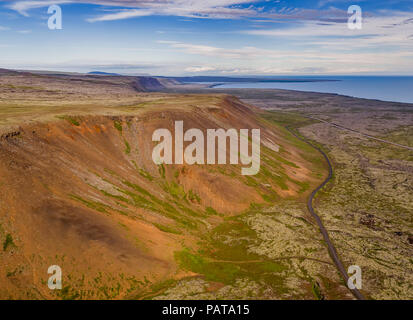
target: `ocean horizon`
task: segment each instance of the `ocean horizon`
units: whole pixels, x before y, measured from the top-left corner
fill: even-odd
[[[224,88],[233,89],[237,88],[256,89],[282,89],[311,92],[339,94],[359,98],[373,99],[385,101],[407,103],[413,103],[413,76],[284,76],[276,78],[281,81],[267,82],[234,82],[215,85],[214,88]],[[297,81],[287,81],[293,79]],[[304,82],[303,80],[310,80]]]

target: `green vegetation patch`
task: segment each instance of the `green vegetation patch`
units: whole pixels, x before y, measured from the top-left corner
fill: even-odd
[[[131,153],[131,149],[130,145],[126,139],[124,139],[125,149],[125,154],[129,155]]]
[[[198,255],[193,254],[186,250],[182,251],[176,252],[175,257],[178,262],[183,269],[204,275],[207,281],[222,282],[220,283],[230,284],[235,281],[236,278],[240,276],[241,269],[237,266],[231,263],[224,263],[208,261],[208,260]]]
[[[214,259],[232,261],[245,261],[261,260],[261,257],[248,251],[248,246],[256,240],[257,236],[256,232],[249,227],[239,216],[234,218],[231,218],[218,226],[213,230],[208,238],[208,241],[205,248],[205,254]]]
[[[76,126],[80,126],[80,122],[75,118],[70,116],[57,116],[57,118],[62,119],[67,121],[73,125]]]
[[[192,202],[196,202],[196,203],[200,204],[201,200],[198,194],[197,194],[191,189],[190,189],[187,195],[188,200]]]
[[[161,200],[146,190],[139,186],[130,182],[126,181],[122,181],[123,184],[138,192],[139,194],[126,190],[118,189],[121,192],[130,196],[133,200],[133,204],[139,207],[148,209],[152,211],[161,213],[179,223],[183,226],[193,229],[197,224],[190,218],[195,216],[199,216],[201,215],[186,207],[178,202],[173,202],[178,208],[178,209],[166,201]],[[188,218],[185,214],[189,216]]]
[[[89,200],[86,200],[76,195],[70,195],[71,198],[79,202],[80,202],[90,208],[103,213],[107,213],[106,206],[107,208],[107,206],[101,203]]]
[[[209,215],[218,215],[218,212],[213,208],[209,206],[207,207],[206,208],[206,214]]]
[[[170,226],[167,226],[155,223],[154,226],[158,228],[159,230],[163,232],[175,234],[180,235],[182,234],[182,232]]]
[[[154,178],[150,173],[145,170],[141,168],[139,168],[138,171],[141,176],[150,181],[153,181],[154,179]]]
[[[313,281],[311,286],[312,292],[314,296],[317,300],[324,300],[324,295],[322,294],[320,286],[318,282],[317,281]]]
[[[114,126],[119,132],[120,133],[122,134],[123,130],[122,123],[121,121],[115,120],[114,122]]]
[[[68,285],[64,287],[63,286],[62,290],[58,290],[57,295],[63,300],[74,300],[79,299],[80,296],[78,292],[72,288],[70,287],[72,286]]]
[[[172,183],[165,183],[163,187],[164,191],[168,193],[177,199],[181,199],[181,200],[186,198],[186,193],[182,185],[180,185],[175,182],[170,182]]]
[[[132,162],[134,165],[140,176],[141,176],[151,182],[155,180],[155,177],[151,175],[148,171],[142,168],[139,168],[139,167],[133,159]]]
[[[10,247],[15,247],[15,245],[11,234],[9,232],[6,236],[6,237],[3,243],[3,251],[5,251]]]
[[[165,178],[165,166],[162,164],[158,166],[158,170],[160,175],[164,180]]]
[[[280,263],[269,261],[263,261],[261,262],[254,262],[246,263],[242,265],[243,269],[247,271],[252,274],[269,273],[280,273],[284,271],[284,270],[288,270],[288,267]]]

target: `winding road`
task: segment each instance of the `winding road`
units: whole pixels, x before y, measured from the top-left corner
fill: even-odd
[[[334,263],[344,279],[347,286],[347,284],[349,277],[345,268],[339,257],[336,249],[329,236],[327,231],[320,218],[315,212],[313,206],[313,201],[316,194],[332,179],[333,173],[333,168],[331,163],[328,157],[323,150],[316,146],[311,143],[298,135],[288,127],[285,128],[297,138],[302,141],[309,145],[316,150],[322,154],[326,161],[328,165],[329,171],[328,177],[323,181],[323,183],[314,190],[309,197],[307,203],[307,207],[310,213],[315,219],[320,230],[327,245],[329,253]],[[362,294],[358,289],[352,289],[348,288],[356,298],[360,300],[365,300],[365,298]]]

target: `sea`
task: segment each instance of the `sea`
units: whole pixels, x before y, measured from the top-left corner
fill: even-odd
[[[223,83],[213,86],[216,88],[243,88],[282,89],[324,93],[333,93],[360,98],[375,99],[379,100],[396,102],[413,103],[413,76],[296,76],[292,77],[277,77],[278,81],[269,78],[265,78],[265,82],[236,82]]]

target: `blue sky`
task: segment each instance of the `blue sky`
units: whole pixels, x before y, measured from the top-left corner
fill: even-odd
[[[383,0],[317,0],[313,1],[297,0],[262,1],[240,0],[64,0],[0,1],[0,67],[11,68],[88,72],[94,70],[127,74],[175,75],[221,75],[234,76],[247,75],[356,74],[413,75],[413,1]],[[50,16],[47,11],[50,4],[57,4],[62,8],[63,30],[48,30],[47,23]],[[361,30],[350,30],[347,25],[349,15],[347,10],[350,5],[359,5],[363,12],[363,25]]]

